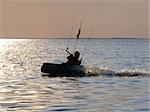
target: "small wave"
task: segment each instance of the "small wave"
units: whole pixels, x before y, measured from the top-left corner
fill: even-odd
[[[128,70],[114,71],[107,68],[94,68],[86,66],[84,66],[86,75],[89,76],[98,76],[102,75],[107,76],[126,76],[130,77],[135,76],[150,76],[150,73],[145,71],[132,70]]]

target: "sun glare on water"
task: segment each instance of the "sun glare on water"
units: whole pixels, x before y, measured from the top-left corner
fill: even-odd
[[[11,44],[16,40],[14,39],[0,39],[0,46],[10,45]]]
[[[2,54],[7,51],[10,47],[16,44],[16,42],[20,41],[22,39],[0,39],[0,50],[1,54]]]

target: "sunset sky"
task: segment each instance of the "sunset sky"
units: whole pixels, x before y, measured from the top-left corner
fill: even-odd
[[[71,36],[75,36],[77,34],[80,23],[83,17],[83,22],[82,26],[81,37],[97,37],[101,38],[116,37],[135,37],[137,38],[148,37],[148,0],[0,0],[0,37],[3,38],[52,38],[57,37],[59,38],[64,37],[68,37],[73,24],[73,32]]]

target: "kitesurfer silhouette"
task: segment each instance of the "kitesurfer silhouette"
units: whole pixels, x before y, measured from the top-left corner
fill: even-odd
[[[70,55],[66,58],[68,59],[67,64],[72,65],[80,65],[81,63],[82,59],[79,60],[80,55],[79,51],[75,51],[74,55],[69,52],[68,49],[66,50]]]

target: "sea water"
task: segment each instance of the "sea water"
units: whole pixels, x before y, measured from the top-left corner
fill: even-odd
[[[149,48],[150,40],[148,39],[78,39],[76,44],[76,39],[0,39],[0,112],[10,112],[14,111],[21,112],[49,112],[53,111],[84,112],[150,112],[149,80],[150,70],[149,66],[150,60],[150,54],[149,56],[150,46]],[[75,50],[79,50],[82,58],[82,64],[91,69],[92,72],[100,75],[93,77],[51,77],[43,77],[40,70],[43,63],[62,63],[67,61],[67,55],[66,50],[67,46],[72,54]],[[119,76],[103,75],[97,69],[105,71],[112,71],[116,73],[140,73],[140,76],[133,77],[125,76],[121,77]]]

